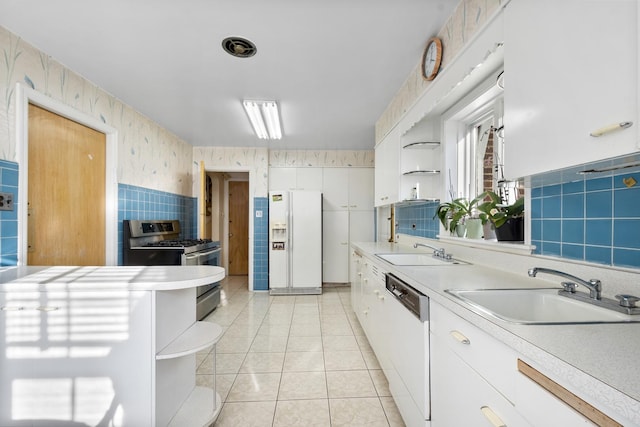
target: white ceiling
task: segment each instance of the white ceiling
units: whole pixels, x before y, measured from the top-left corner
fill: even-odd
[[[374,144],[374,124],[420,59],[425,42],[440,30],[459,0],[69,0],[0,0],[0,24],[62,63],[176,134],[194,146],[267,146],[273,149],[372,149]],[[244,98],[277,100],[281,108],[284,137],[279,141],[258,140],[253,134],[241,105]],[[257,44],[257,55],[247,59],[233,57],[221,50],[221,42],[227,36],[241,36]]]

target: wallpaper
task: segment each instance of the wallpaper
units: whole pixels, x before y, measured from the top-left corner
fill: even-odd
[[[63,66],[45,53],[41,52],[4,28],[0,26],[0,160],[17,161],[15,110],[16,83],[20,83],[72,107],[119,130],[117,182],[184,195],[191,195],[191,175],[192,147],[187,143],[82,77]]]
[[[335,150],[322,151],[304,150],[273,150],[269,152],[269,166],[274,167],[374,167],[374,150],[361,151]]]
[[[461,0],[457,7],[437,36],[441,38],[443,45],[443,55],[441,65],[441,72],[447,65],[462,49],[473,36],[505,1],[501,0]],[[431,82],[424,80],[421,73],[421,58],[417,58],[417,64],[375,125],[376,144],[386,135],[427,88]]]

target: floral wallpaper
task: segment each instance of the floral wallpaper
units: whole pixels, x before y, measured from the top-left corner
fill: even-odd
[[[191,196],[191,178],[192,146],[74,72],[66,68],[47,54],[38,50],[4,28],[0,26],[0,159],[17,162],[15,97],[16,83],[20,83],[74,108],[119,130],[117,178],[118,182],[187,196]]]
[[[269,167],[374,167],[374,150],[329,150],[325,151],[303,150],[273,150],[269,152]]]
[[[462,49],[473,36],[478,31],[500,6],[504,4],[506,0],[461,0],[457,7],[437,36],[441,38],[443,45],[443,54],[441,66],[441,70],[445,69],[447,65]],[[417,64],[375,125],[376,145],[386,135],[428,87],[431,82],[424,80],[421,73],[421,58],[417,58]]]

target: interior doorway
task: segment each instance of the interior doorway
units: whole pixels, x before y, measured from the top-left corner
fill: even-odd
[[[249,245],[251,228],[250,223],[250,176],[249,172],[236,172],[206,171],[204,199],[205,212],[204,231],[202,237],[220,241],[223,249],[221,265],[225,267],[228,276],[246,276],[250,274],[250,249]]]

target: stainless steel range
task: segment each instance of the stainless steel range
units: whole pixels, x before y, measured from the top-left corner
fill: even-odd
[[[176,220],[123,220],[123,265],[209,265],[220,266],[220,258],[221,250],[219,241],[213,241],[209,239],[180,239],[180,222]],[[197,300],[196,313],[199,321],[216,308],[220,301],[220,286],[218,282],[197,288]]]

